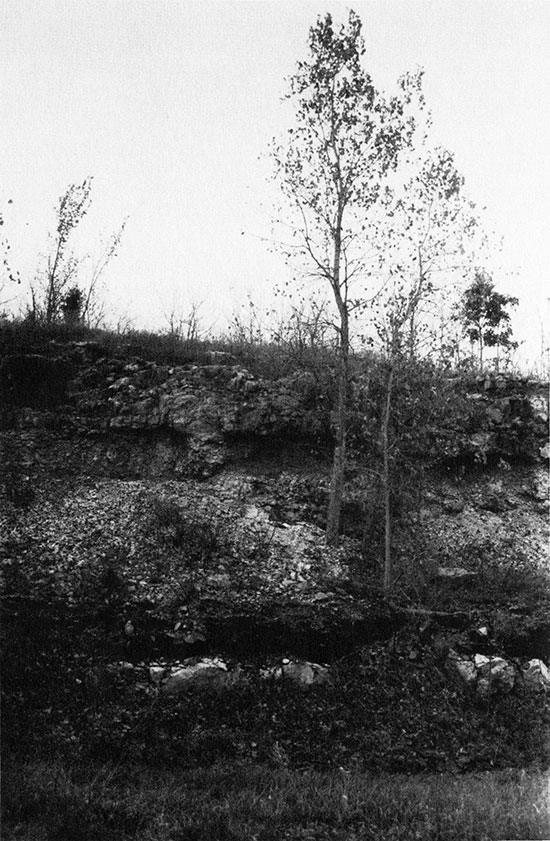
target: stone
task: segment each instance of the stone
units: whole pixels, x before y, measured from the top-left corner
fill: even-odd
[[[328,682],[330,673],[328,667],[306,661],[291,660],[283,659],[280,666],[264,670],[261,673],[264,678],[269,678],[277,680],[285,680],[294,683],[304,690],[308,689],[313,685],[321,685]]]
[[[437,576],[440,578],[452,581],[463,582],[470,581],[476,579],[478,575],[478,573],[458,567],[450,568],[442,567],[438,567]]]
[[[490,406],[487,410],[487,417],[489,421],[495,424],[499,424],[502,423],[504,415],[500,407],[496,406]]]
[[[543,446],[543,447],[539,448],[539,452],[542,459],[549,460],[550,458],[550,441]]]
[[[524,688],[528,691],[535,692],[545,692],[550,691],[550,670],[542,660],[538,659],[532,659],[527,664],[522,667],[522,675]]]
[[[160,666],[150,666],[149,671],[149,676],[152,683],[156,684],[160,684],[166,675],[167,671],[166,667]]]
[[[548,416],[548,401],[546,395],[533,395],[529,397],[529,402],[532,408],[534,419],[544,424],[548,424],[549,417]]]
[[[466,685],[473,685],[476,683],[477,677],[476,669],[474,663],[469,659],[461,657],[457,652],[451,649],[448,654],[446,662],[446,666],[449,671],[456,673]]]
[[[501,657],[492,657],[480,654],[474,655],[474,663],[477,674],[477,691],[482,696],[486,696],[492,692],[496,691],[509,692],[514,688],[516,675],[514,666]]]
[[[161,688],[164,695],[176,695],[183,691],[190,689],[202,688],[215,689],[226,688],[236,683],[240,676],[240,670],[236,669],[230,672],[226,664],[218,658],[205,658],[195,663],[185,662],[179,667],[171,671]]]
[[[487,697],[491,694],[499,692],[508,693],[513,689],[516,681],[516,670],[513,664],[498,656],[489,656],[477,653],[472,657],[466,657],[459,655],[455,650],[450,650],[446,662],[448,671],[457,674],[466,685],[475,687],[478,694],[482,697]]]

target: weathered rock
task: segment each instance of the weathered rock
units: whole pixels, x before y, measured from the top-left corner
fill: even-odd
[[[194,663],[188,662],[172,671],[160,689],[165,695],[176,695],[191,688],[221,689],[236,684],[241,674],[239,669],[229,671],[227,666],[221,659],[204,659]]]
[[[487,417],[493,424],[498,424],[502,423],[504,416],[503,410],[497,405],[493,406],[489,406],[487,410]]]
[[[450,650],[446,662],[446,666],[449,672],[455,674],[468,686],[475,687],[478,694],[484,698],[490,694],[499,692],[508,693],[514,688],[516,677],[516,670],[513,664],[500,657],[477,654],[468,657],[458,654],[455,650]]]
[[[522,675],[524,688],[529,691],[538,692],[545,692],[550,691],[550,670],[542,660],[538,659],[531,659],[522,669]]]
[[[278,680],[285,680],[296,684],[305,691],[313,685],[321,685],[327,683],[329,679],[329,671],[328,667],[306,661],[289,660],[285,659],[280,666],[265,670],[262,673],[263,677]]]
[[[438,577],[445,580],[454,581],[462,583],[477,579],[478,573],[458,567],[449,568],[443,567],[439,567],[437,571]]]
[[[150,666],[149,671],[149,676],[152,683],[159,685],[165,677],[167,673],[166,667],[160,666]]]
[[[513,689],[515,684],[516,672],[514,666],[501,657],[492,657],[480,654],[474,655],[474,663],[477,675],[477,691],[482,696],[486,696],[494,691],[509,692]]]
[[[455,651],[451,649],[448,654],[446,662],[446,666],[449,672],[456,674],[467,685],[473,685],[476,683],[477,677],[476,669],[474,664],[470,659],[462,657]]]
[[[528,397],[533,411],[533,416],[535,420],[548,425],[549,416],[548,418],[548,402],[547,395],[535,394]]]

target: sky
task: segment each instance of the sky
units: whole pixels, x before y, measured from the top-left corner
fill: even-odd
[[[18,290],[24,294],[48,245],[48,233],[55,229],[55,205],[68,186],[93,175],[93,204],[74,241],[81,254],[98,254],[102,241],[128,220],[119,252],[106,271],[104,294],[112,311],[132,319],[136,327],[166,328],[168,312],[202,302],[203,325],[221,331],[232,313],[250,296],[260,307],[270,302],[274,286],[289,273],[281,256],[273,253],[269,242],[275,186],[268,181],[272,166],[267,155],[270,141],[293,123],[289,104],[282,101],[288,77],[307,54],[308,29],[328,10],[338,22],[346,19],[349,3],[304,0],[0,0],[0,104],[0,208],[5,214],[4,234],[11,244],[11,261],[23,280]],[[419,66],[424,68],[424,93],[432,115],[434,141],[452,149],[468,191],[504,244],[495,280],[499,290],[521,298],[514,323],[524,365],[537,364],[547,327],[550,287],[550,50],[550,3],[546,0],[361,0],[352,6],[362,19],[366,48],[365,65],[378,89],[390,90],[400,75]]]

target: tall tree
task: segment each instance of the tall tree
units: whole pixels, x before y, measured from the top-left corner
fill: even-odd
[[[518,346],[512,339],[511,317],[507,308],[519,304],[518,298],[497,292],[490,276],[482,270],[478,269],[470,286],[466,289],[462,298],[459,316],[470,342],[478,345],[479,367],[483,370],[484,362],[484,351],[486,347],[497,347],[497,366],[499,348],[512,349]]]
[[[395,167],[400,151],[411,143],[415,126],[409,107],[414,97],[422,105],[421,73],[406,76],[399,80],[399,93],[386,99],[376,89],[361,63],[365,50],[359,17],[351,10],[347,23],[336,29],[329,13],[310,29],[308,60],[299,62],[296,73],[291,77],[288,97],[296,106],[296,125],[289,130],[286,143],[273,146],[276,175],[288,207],[293,211],[292,240],[287,251],[289,257],[305,259],[310,275],[329,284],[337,311],[338,359],[338,395],[335,410],[335,444],[326,531],[328,544],[335,544],[338,540],[346,458],[346,442],[349,408],[350,313],[364,302],[353,298],[351,280],[366,274],[368,252],[364,237],[368,212],[377,201],[385,175]]]

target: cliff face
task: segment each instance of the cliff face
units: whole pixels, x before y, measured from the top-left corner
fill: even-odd
[[[3,522],[19,548],[32,537],[32,552],[51,568],[60,588],[70,600],[86,578],[114,564],[135,604],[151,603],[170,622],[180,622],[191,647],[200,645],[209,600],[249,615],[253,605],[292,602],[316,606],[339,639],[392,630],[385,609],[376,607],[381,577],[382,542],[380,496],[374,475],[376,437],[354,438],[343,515],[343,540],[337,551],[324,546],[324,530],[331,451],[330,386],[309,372],[298,372],[274,381],[254,376],[223,353],[199,364],[171,367],[140,359],[125,360],[105,355],[94,342],[53,347],[50,355],[5,356],[0,368],[2,394]],[[426,470],[415,467],[418,486],[399,497],[395,512],[394,560],[399,588],[420,594],[428,606],[454,610],[457,598],[469,610],[478,610],[480,590],[487,605],[481,611],[496,617],[503,603],[523,617],[530,611],[531,598],[547,572],[548,474],[544,457],[548,418],[545,388],[534,381],[501,378],[475,381],[447,380],[445,387],[459,394],[463,413],[444,429],[442,458],[426,454]],[[356,421],[365,411],[359,376],[354,383]],[[361,581],[363,596],[347,590],[350,579]],[[377,395],[367,394],[375,418]],[[529,594],[525,594],[521,576],[527,576]],[[331,649],[322,630],[323,650]],[[211,618],[208,636],[216,637]],[[183,606],[195,606],[183,616]]]
[[[138,725],[128,738],[143,754],[158,758],[159,743],[185,751],[203,726],[215,746],[230,731],[232,744],[278,745],[286,721],[285,742],[293,757],[374,763],[388,771],[452,767],[460,754],[474,767],[546,759],[544,696],[550,652],[550,570],[548,544],[547,400],[539,383],[501,378],[472,381],[439,377],[440,393],[409,382],[396,397],[392,548],[395,586],[389,595],[381,592],[384,512],[380,483],[380,410],[384,397],[384,377],[356,368],[341,545],[327,548],[324,533],[333,440],[330,410],[333,386],[326,371],[293,371],[281,378],[254,375],[226,355],[176,367],[106,354],[99,344],[51,346],[50,353],[5,356],[0,365],[0,551],[8,704],[15,734],[28,731],[37,720],[73,748],[76,731],[84,747],[104,739],[110,752],[124,721],[149,722],[150,703],[155,703],[155,727]],[[221,717],[206,725],[201,718],[205,702],[219,708]],[[200,698],[185,695],[195,673],[205,681]],[[482,689],[491,700],[481,712],[471,696]],[[19,714],[22,696],[32,699],[28,721]],[[522,695],[530,673],[536,675],[533,696]],[[408,754],[401,746],[404,733],[414,746]],[[184,704],[185,714],[175,716],[172,702]],[[433,738],[434,721],[441,721],[441,737]],[[229,730],[217,726],[229,710]],[[246,739],[239,729],[247,713]],[[346,723],[332,736],[335,720]],[[212,677],[213,701],[205,691]]]
[[[304,370],[273,381],[253,376],[227,354],[213,354],[206,364],[171,367],[140,359],[126,360],[103,356],[101,346],[90,342],[52,347],[49,355],[33,354],[6,356],[0,364],[0,423],[5,430],[47,430],[70,436],[108,437],[116,448],[122,434],[132,434],[132,440],[164,441],[164,449],[142,468],[176,476],[207,477],[261,449],[282,449],[299,444],[302,450],[322,457],[329,455],[332,444],[331,423],[331,382]],[[525,378],[485,377],[475,381],[449,377],[443,383],[450,395],[462,400],[459,416],[448,423],[441,419],[443,446],[435,464],[474,462],[484,464],[501,460],[537,463],[541,456],[548,458],[548,386]],[[353,436],[356,455],[370,457],[381,395],[371,392],[370,377],[359,372],[353,381],[354,403],[351,420],[360,430]],[[162,468],[170,442],[179,455]],[[369,413],[375,418],[365,436]]]

